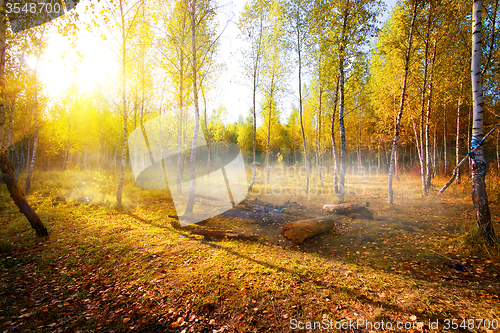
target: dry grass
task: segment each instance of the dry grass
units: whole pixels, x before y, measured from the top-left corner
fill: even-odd
[[[88,171],[76,173],[44,173],[35,175],[33,193],[27,196],[49,229],[50,238],[38,240],[27,222],[8,199],[4,188],[0,219],[0,331],[71,331],[210,332],[216,331],[243,332],[277,332],[290,330],[291,320],[346,322],[350,320],[422,322],[428,327],[429,320],[482,318],[499,320],[498,284],[500,265],[498,248],[485,245],[475,236],[473,212],[466,183],[452,186],[442,197],[436,197],[437,185],[428,197],[422,198],[418,179],[403,174],[395,185],[395,205],[386,205],[387,176],[358,177],[349,173],[347,181],[350,192],[345,201],[369,201],[380,216],[378,220],[347,220],[338,230],[315,237],[298,248],[279,235],[279,225],[264,225],[254,221],[216,217],[204,222],[208,226],[225,226],[241,231],[258,232],[262,237],[256,242],[226,241],[209,241],[172,227],[167,215],[176,213],[171,200],[163,191],[145,191],[135,186],[128,174],[125,190],[125,207],[117,210],[113,205],[115,180],[110,173]],[[274,178],[274,187],[258,184],[249,196],[276,203],[295,201],[312,208],[337,201],[335,196],[327,191],[307,194],[297,189],[293,175]],[[490,188],[493,215],[499,217],[496,188]],[[455,264],[461,264],[468,272],[457,270]],[[435,179],[434,184],[444,184],[446,179]]]

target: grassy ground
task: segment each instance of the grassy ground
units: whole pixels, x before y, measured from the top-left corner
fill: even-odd
[[[470,198],[470,180],[450,187],[441,198],[436,196],[438,185],[446,183],[445,179],[436,179],[429,197],[422,197],[418,178],[403,174],[395,184],[395,205],[387,205],[387,176],[348,176],[346,202],[369,201],[380,217],[376,220],[343,220],[336,230],[316,237],[297,247],[279,235],[281,224],[217,217],[204,222],[205,226],[224,227],[260,234],[259,241],[209,241],[172,226],[168,214],[176,214],[171,199],[164,191],[139,190],[128,174],[123,209],[114,208],[115,177],[109,172],[41,172],[34,176],[34,188],[28,198],[48,228],[51,236],[43,240],[37,238],[28,223],[11,201],[3,186],[0,201],[0,332],[132,331],[139,332],[282,332],[309,322],[320,322],[323,328],[348,327],[343,331],[371,331],[361,320],[377,324],[390,322],[396,332],[398,323],[419,331],[429,331],[438,319],[437,332],[456,324],[461,331],[496,331],[494,324],[500,325],[499,287],[500,261],[498,248],[484,245],[478,237],[474,225],[474,213]],[[323,192],[313,185],[310,196],[298,189],[293,174],[280,174],[270,186],[258,185],[249,195],[278,205],[290,199],[317,211],[324,203],[337,203],[327,184]],[[500,232],[498,221],[500,214],[498,179],[489,177],[490,202],[496,229]],[[311,324],[301,331],[319,331]],[[481,324],[462,319],[486,319]]]

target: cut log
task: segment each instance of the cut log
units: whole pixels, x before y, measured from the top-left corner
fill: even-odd
[[[252,234],[248,234],[235,231],[231,230],[220,230],[200,229],[190,230],[191,234],[201,235],[206,237],[223,239],[226,238],[230,239],[251,240],[257,240],[259,235]]]
[[[288,223],[282,226],[281,234],[286,238],[297,244],[304,242],[304,240],[333,229],[335,226],[336,219],[332,216],[303,220],[301,220]]]
[[[326,204],[323,206],[323,210],[330,213],[336,213],[336,214],[349,216],[355,218],[360,218],[376,219],[378,214],[374,211],[368,208],[369,204],[368,201],[364,203],[356,203],[332,204]]]

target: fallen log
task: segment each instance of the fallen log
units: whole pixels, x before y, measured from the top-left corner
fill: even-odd
[[[17,183],[14,172],[9,157],[5,151],[0,151],[0,169],[2,173],[3,178],[6,184],[11,197],[16,205],[19,207],[20,212],[24,214],[30,223],[32,228],[34,229],[38,237],[44,237],[48,236],[48,232],[46,228],[41,220],[37,214],[29,204]]]
[[[333,229],[335,226],[336,219],[332,216],[325,217],[321,217],[312,219],[290,222],[282,226],[281,235],[290,240],[296,244],[301,244],[304,240]]]
[[[231,230],[220,230],[200,229],[190,230],[191,234],[201,235],[206,237],[223,239],[226,238],[230,239],[249,240],[257,240],[259,235],[253,234],[248,234],[235,231]]]
[[[364,203],[356,203],[332,204],[326,204],[323,206],[323,210],[330,213],[335,213],[339,215],[344,215],[349,216],[355,218],[360,218],[376,219],[377,217],[376,212],[368,208],[369,204],[368,201]]]
[[[269,208],[274,208],[274,206],[270,203],[265,202],[257,198],[256,198],[252,201],[256,204],[255,205],[268,207]]]

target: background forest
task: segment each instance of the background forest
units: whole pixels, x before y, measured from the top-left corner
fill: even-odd
[[[226,8],[211,1],[198,1],[196,28],[197,86],[202,129],[209,140],[233,142],[240,146],[249,164],[254,161],[264,167],[275,162],[307,166],[307,191],[310,177],[319,185],[326,177],[338,189],[340,155],[345,156],[347,166],[364,170],[388,171],[394,134],[394,123],[399,107],[412,14],[412,3],[397,2],[384,24],[377,23],[384,9],[384,3],[373,1],[342,2],[298,1],[249,1],[233,20],[238,28],[239,48],[235,55],[243,69],[238,78],[252,102],[226,106],[220,96],[235,91],[221,83],[227,69],[219,56],[221,41],[229,23],[221,19]],[[84,2],[79,5],[86,14],[75,13],[58,21],[14,34],[7,30],[6,75],[7,121],[5,135],[10,157],[18,175],[24,173],[28,190],[32,171],[115,168],[128,164],[126,136],[147,120],[161,114],[170,113],[187,121],[194,113],[190,10],[185,2],[124,1]],[[400,135],[396,156],[396,170],[422,174],[424,194],[434,174],[450,175],[456,162],[470,147],[472,124],[470,60],[471,8],[469,1],[430,2],[420,4],[416,16]],[[82,90],[82,75],[75,75],[73,82],[55,97],[37,67],[39,59],[51,51],[47,30],[56,28],[70,39],[76,40],[78,29],[88,29],[96,38],[113,40],[116,66],[106,69],[107,77]],[[487,127],[494,123],[500,104],[498,65],[499,44],[498,1],[484,1],[483,59],[485,122]],[[491,140],[485,145],[487,160],[497,159],[500,146]],[[105,71],[103,68],[83,68],[88,71]],[[235,115],[240,114],[236,123],[227,121]],[[101,78],[102,73],[86,73]]]

